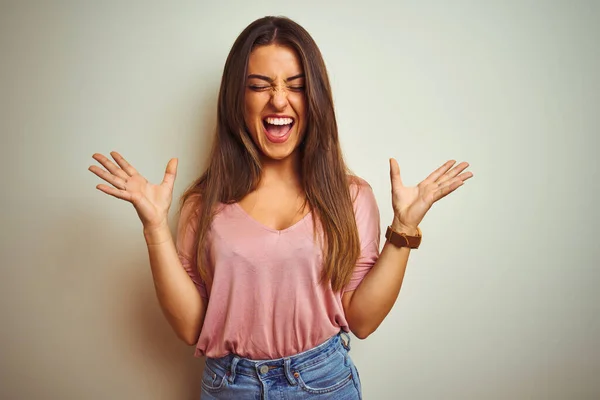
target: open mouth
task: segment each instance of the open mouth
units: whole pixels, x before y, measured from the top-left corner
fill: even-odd
[[[267,137],[271,142],[278,143],[284,142],[288,138],[292,128],[295,123],[294,119],[290,117],[267,117],[263,119],[263,124],[265,131]]]

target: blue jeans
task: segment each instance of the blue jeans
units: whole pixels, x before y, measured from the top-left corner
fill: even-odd
[[[270,360],[251,360],[230,354],[221,358],[207,358],[203,375],[201,400],[218,399],[254,399],[259,400],[286,399],[325,399],[350,400],[361,399],[361,386],[358,372],[349,355],[350,347],[350,336],[344,332],[340,332],[319,346],[293,356]],[[344,343],[342,336],[347,339]]]

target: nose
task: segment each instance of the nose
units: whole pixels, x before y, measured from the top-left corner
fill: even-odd
[[[271,98],[271,103],[274,108],[278,110],[282,110],[286,108],[288,104],[287,91],[279,87],[277,87],[272,91]]]

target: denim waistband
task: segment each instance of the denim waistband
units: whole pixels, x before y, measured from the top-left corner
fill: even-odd
[[[325,359],[343,346],[346,350],[350,351],[350,336],[344,330],[340,332],[321,344],[313,348],[292,356],[269,360],[255,360],[244,358],[234,354],[229,354],[220,358],[213,358],[206,360],[215,363],[219,365],[228,372],[228,377],[230,381],[234,380],[236,374],[240,374],[265,378],[277,375],[285,375],[291,380],[295,381],[292,377],[294,370],[302,369],[319,362]],[[345,341],[341,337],[345,336]]]

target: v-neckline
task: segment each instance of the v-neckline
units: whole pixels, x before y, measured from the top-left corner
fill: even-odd
[[[231,204],[240,211],[241,215],[242,214],[249,220],[254,224],[266,230],[274,233],[281,234],[289,231],[300,225],[303,222],[312,214],[312,210],[307,213],[299,220],[295,223],[284,229],[280,230],[275,229],[265,225],[257,220],[253,217],[237,202]]]

